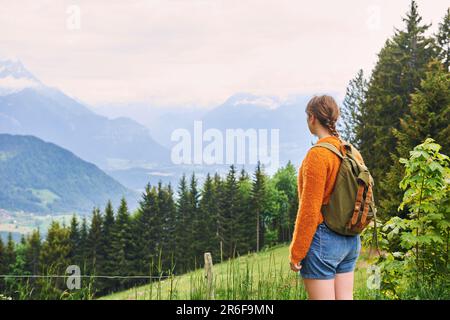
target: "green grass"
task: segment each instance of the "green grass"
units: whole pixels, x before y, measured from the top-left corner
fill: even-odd
[[[0,151],[0,161],[6,161],[15,157],[16,153],[14,152]]]
[[[35,197],[36,196],[40,200],[43,207],[47,207],[48,205],[53,203],[61,197],[58,196],[49,190],[45,189],[29,189]]]
[[[221,263],[213,266],[215,299],[238,299],[306,299],[307,297],[300,277],[289,269],[288,254],[288,245],[274,247],[256,254],[254,253]],[[101,298],[101,299],[122,300],[163,299],[208,299],[208,292],[203,268],[189,273],[138,287],[115,293]],[[364,252],[360,257],[355,274],[355,299],[378,299],[378,293],[366,288],[366,268],[369,263]]]

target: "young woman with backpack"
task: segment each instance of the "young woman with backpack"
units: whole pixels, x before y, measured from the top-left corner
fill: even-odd
[[[307,121],[310,132],[319,139],[308,152],[299,169],[298,186],[299,205],[289,256],[291,269],[302,276],[309,299],[353,299],[354,270],[361,248],[360,232],[374,219],[376,210],[374,206],[372,190],[373,180],[365,165],[360,153],[352,146],[341,139],[335,125],[339,116],[339,108],[332,97],[325,95],[313,97],[306,106]]]

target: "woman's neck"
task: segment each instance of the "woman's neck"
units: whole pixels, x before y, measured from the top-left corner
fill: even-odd
[[[331,137],[334,136],[328,133],[318,133],[317,136],[319,140],[327,137]]]

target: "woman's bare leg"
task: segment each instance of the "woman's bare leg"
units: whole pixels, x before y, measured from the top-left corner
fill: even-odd
[[[308,294],[309,300],[335,300],[335,280],[333,279],[328,280],[310,279],[303,279]]]
[[[353,272],[341,273],[336,274],[335,283],[335,294],[336,300],[353,300],[353,294],[354,276],[354,272],[352,271]]]

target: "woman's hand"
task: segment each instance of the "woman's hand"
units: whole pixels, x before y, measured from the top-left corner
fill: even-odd
[[[300,271],[300,270],[302,267],[299,261],[297,264],[295,264],[291,262],[290,263],[290,267],[292,271],[296,272]]]

